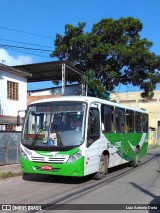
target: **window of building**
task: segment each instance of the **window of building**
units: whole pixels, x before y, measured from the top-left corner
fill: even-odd
[[[7,98],[13,100],[19,100],[19,90],[18,83],[13,82],[9,81],[7,81]]]

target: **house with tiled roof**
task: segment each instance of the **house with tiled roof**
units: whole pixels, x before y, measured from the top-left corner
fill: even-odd
[[[21,130],[20,127],[16,127],[16,119],[18,112],[22,112],[22,110],[25,110],[27,106],[27,78],[32,76],[31,75],[31,74],[27,72],[15,69],[15,68],[2,64],[0,64],[0,131],[17,131]]]

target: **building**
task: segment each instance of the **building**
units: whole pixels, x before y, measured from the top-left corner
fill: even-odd
[[[79,70],[66,62],[62,61],[54,61],[50,62],[47,62],[31,64],[22,65],[14,66],[12,67],[18,70],[22,70],[27,71],[33,75],[29,77],[27,77],[27,81],[28,83],[33,82],[56,81],[60,81],[62,86],[58,87],[48,88],[32,91],[28,91],[28,99],[27,101],[29,105],[31,102],[45,98],[49,98],[62,95],[81,95],[79,94],[85,93],[85,89],[83,85],[79,85],[78,82],[80,82],[81,77],[83,73]],[[67,85],[68,82],[76,83],[74,85],[68,86]]]
[[[46,89],[33,90],[29,91],[28,89],[27,96],[27,104],[29,104],[34,101],[36,101],[42,99],[54,97],[58,96],[62,96],[62,89],[60,85],[59,87],[45,88]],[[76,84],[72,85],[67,85],[65,88],[64,96],[65,94],[65,96],[74,95],[82,95],[82,85],[80,84]]]
[[[16,125],[16,117],[18,113],[18,110],[21,114],[23,112],[20,110],[25,110],[27,106],[27,77],[29,77],[32,75],[29,73],[24,71],[18,70],[12,67],[7,66],[3,64],[0,64],[0,131],[16,131],[21,130]]]

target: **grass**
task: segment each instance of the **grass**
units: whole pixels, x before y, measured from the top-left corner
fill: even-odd
[[[6,172],[0,173],[0,179],[5,179],[9,177],[13,177],[15,175],[10,171],[8,172]]]

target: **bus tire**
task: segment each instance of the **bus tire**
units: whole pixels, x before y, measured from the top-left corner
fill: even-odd
[[[137,147],[134,154],[134,159],[131,165],[134,167],[137,167],[139,163],[139,159],[140,151]]]
[[[96,174],[95,173],[93,178],[96,180],[99,180],[103,178],[104,178],[108,171],[108,162],[107,164],[108,160],[107,162],[108,157],[106,154],[106,156],[102,154],[99,165],[99,170]]]
[[[107,155],[105,155],[106,161],[106,168],[105,175],[109,174],[108,173],[109,160],[109,156]]]
[[[27,179],[28,174],[27,173],[23,173],[22,175],[22,179],[24,180],[28,180]]]

